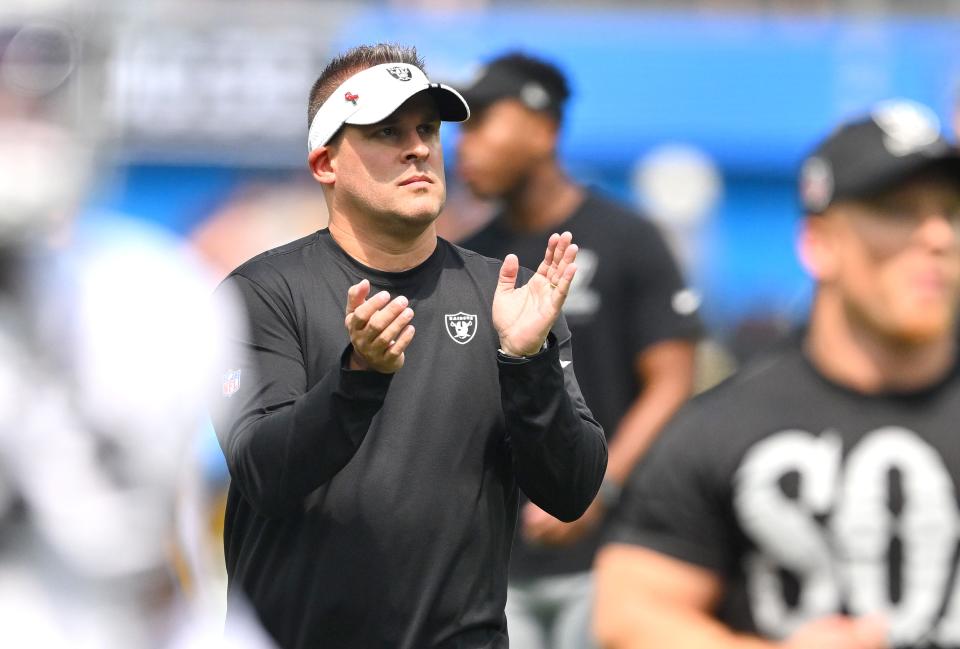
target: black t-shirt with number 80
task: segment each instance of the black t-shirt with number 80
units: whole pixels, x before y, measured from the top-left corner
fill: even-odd
[[[960,647],[960,582],[956,579],[960,525],[957,488],[960,481],[960,373],[956,368],[938,384],[910,394],[863,395],[833,383],[817,372],[794,339],[783,349],[750,365],[733,378],[689,403],[666,429],[630,481],[609,538],[610,542],[636,544],[712,570],[725,580],[725,593],[717,615],[734,629],[781,639],[809,620],[832,613],[856,615],[882,613],[887,616],[892,647]]]

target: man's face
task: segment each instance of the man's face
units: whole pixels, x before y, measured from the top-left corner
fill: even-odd
[[[333,188],[333,210],[351,215],[361,215],[375,219],[381,226],[389,228],[428,224],[436,219],[443,207],[446,196],[442,149],[440,143],[440,118],[435,102],[427,93],[419,93],[411,98],[386,119],[373,125],[347,125],[340,136],[330,145],[330,163],[335,173]]]
[[[872,200],[842,203],[832,207],[822,219],[824,241],[831,249],[833,269],[829,276],[820,280],[835,286],[842,298],[848,314],[890,338],[907,343],[923,343],[953,334],[960,291],[960,241],[957,236],[960,225],[960,192],[955,183],[939,177],[922,177],[904,184]]]
[[[469,120],[461,126],[461,137],[458,149],[458,173],[473,193],[482,198],[499,198],[510,192],[525,179],[534,165],[545,157],[552,156],[555,143],[555,125],[548,116],[529,109],[516,99],[501,99],[474,112]]]

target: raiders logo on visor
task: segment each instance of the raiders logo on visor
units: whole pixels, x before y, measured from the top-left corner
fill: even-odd
[[[399,66],[393,66],[386,69],[389,74],[400,81],[410,81],[412,78],[412,71],[407,67],[397,65]]]

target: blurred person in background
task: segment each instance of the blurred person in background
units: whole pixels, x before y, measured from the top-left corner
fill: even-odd
[[[318,195],[311,180],[302,179],[298,173],[296,178],[277,181],[260,180],[243,184],[235,191],[191,232],[190,243],[222,278],[242,263],[262,252],[305,236],[326,225],[326,205],[322,195]]]
[[[98,106],[85,102],[97,96],[100,62],[92,9],[51,2],[38,5],[14,3],[0,10],[0,511],[0,645],[7,647],[55,647],[140,648],[215,646],[266,647],[256,632],[224,641],[222,619],[212,620],[184,596],[177,553],[176,503],[186,497],[179,485],[190,467],[188,452],[205,414],[203,391],[223,346],[209,307],[210,278],[181,245],[156,231],[119,215],[92,215],[74,222],[102,161]]]
[[[281,647],[502,649],[508,646],[504,609],[507,571],[520,487],[546,510],[569,522],[580,516],[594,498],[607,461],[604,435],[582,400],[570,359],[570,336],[560,311],[575,273],[576,246],[567,232],[542,242],[538,272],[520,271],[516,256],[497,262],[438,239],[434,224],[446,201],[440,123],[468,119],[468,104],[451,88],[429,82],[414,48],[380,45],[353,48],[331,61],[310,90],[308,162],[328,205],[329,227],[260,255],[234,270],[221,286],[242,294],[250,326],[226,372],[214,420],[232,478],[224,529],[231,602],[246,598]]]
[[[301,178],[299,174],[295,178],[261,179],[244,183],[230,193],[190,234],[188,241],[219,282],[241,263],[262,252],[310,234],[326,224],[326,205],[322,195],[315,191],[312,180]],[[229,485],[229,473],[211,423],[202,438],[197,453],[204,465],[203,483],[197,486],[208,494],[194,518],[200,543],[194,544],[189,559],[196,572],[205,572],[200,579],[211,587],[208,592],[225,611],[226,605],[227,578],[223,548],[223,524]]]
[[[597,556],[598,597],[595,624],[602,646],[612,649],[711,647],[788,647],[794,649],[946,648],[960,646],[960,584],[957,580],[960,460],[956,421],[960,420],[960,382],[955,333],[960,282],[960,153],[943,138],[936,116],[926,107],[904,100],[880,103],[868,116],[844,123],[818,145],[801,170],[800,195],[806,215],[798,237],[798,254],[817,286],[808,323],[801,333],[774,353],[753,360],[723,385],[695,398],[674,419],[631,478],[607,544]]]
[[[507,613],[512,643],[523,649],[572,649],[592,646],[589,636],[592,583],[590,569],[607,514],[615,507],[622,484],[644,450],[670,416],[687,399],[692,388],[694,347],[700,331],[696,298],[685,288],[676,264],[655,226],[623,207],[572,181],[557,160],[557,146],[569,89],[563,73],[553,64],[521,53],[509,53],[492,60],[473,84],[463,91],[474,113],[463,126],[459,147],[459,171],[464,181],[478,197],[501,201],[500,212],[489,225],[463,243],[464,247],[498,259],[516,252],[522,265],[535,269],[541,260],[543,244],[554,230],[570,230],[579,242],[578,273],[563,309],[573,335],[573,349],[584,397],[610,438],[609,462],[600,494],[583,517],[572,523],[559,520],[533,502],[524,502],[511,563]]]

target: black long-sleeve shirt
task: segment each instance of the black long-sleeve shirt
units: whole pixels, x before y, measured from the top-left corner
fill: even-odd
[[[548,350],[519,363],[500,356],[491,311],[500,263],[439,240],[435,252],[417,268],[398,273],[379,272],[350,258],[324,230],[258,256],[233,272],[219,290],[239,292],[248,311],[249,329],[226,376],[213,418],[232,476],[225,527],[225,546],[231,594],[243,594],[282,648],[499,648],[507,646],[504,614],[507,568],[516,519],[518,487],[543,509],[564,520],[575,520],[593,500],[606,466],[604,434],[583,402],[573,371],[569,333],[562,318],[555,325]],[[344,324],[347,288],[367,277],[373,288],[409,298],[417,334],[407,349],[405,366],[394,375],[345,369],[350,342]]]

